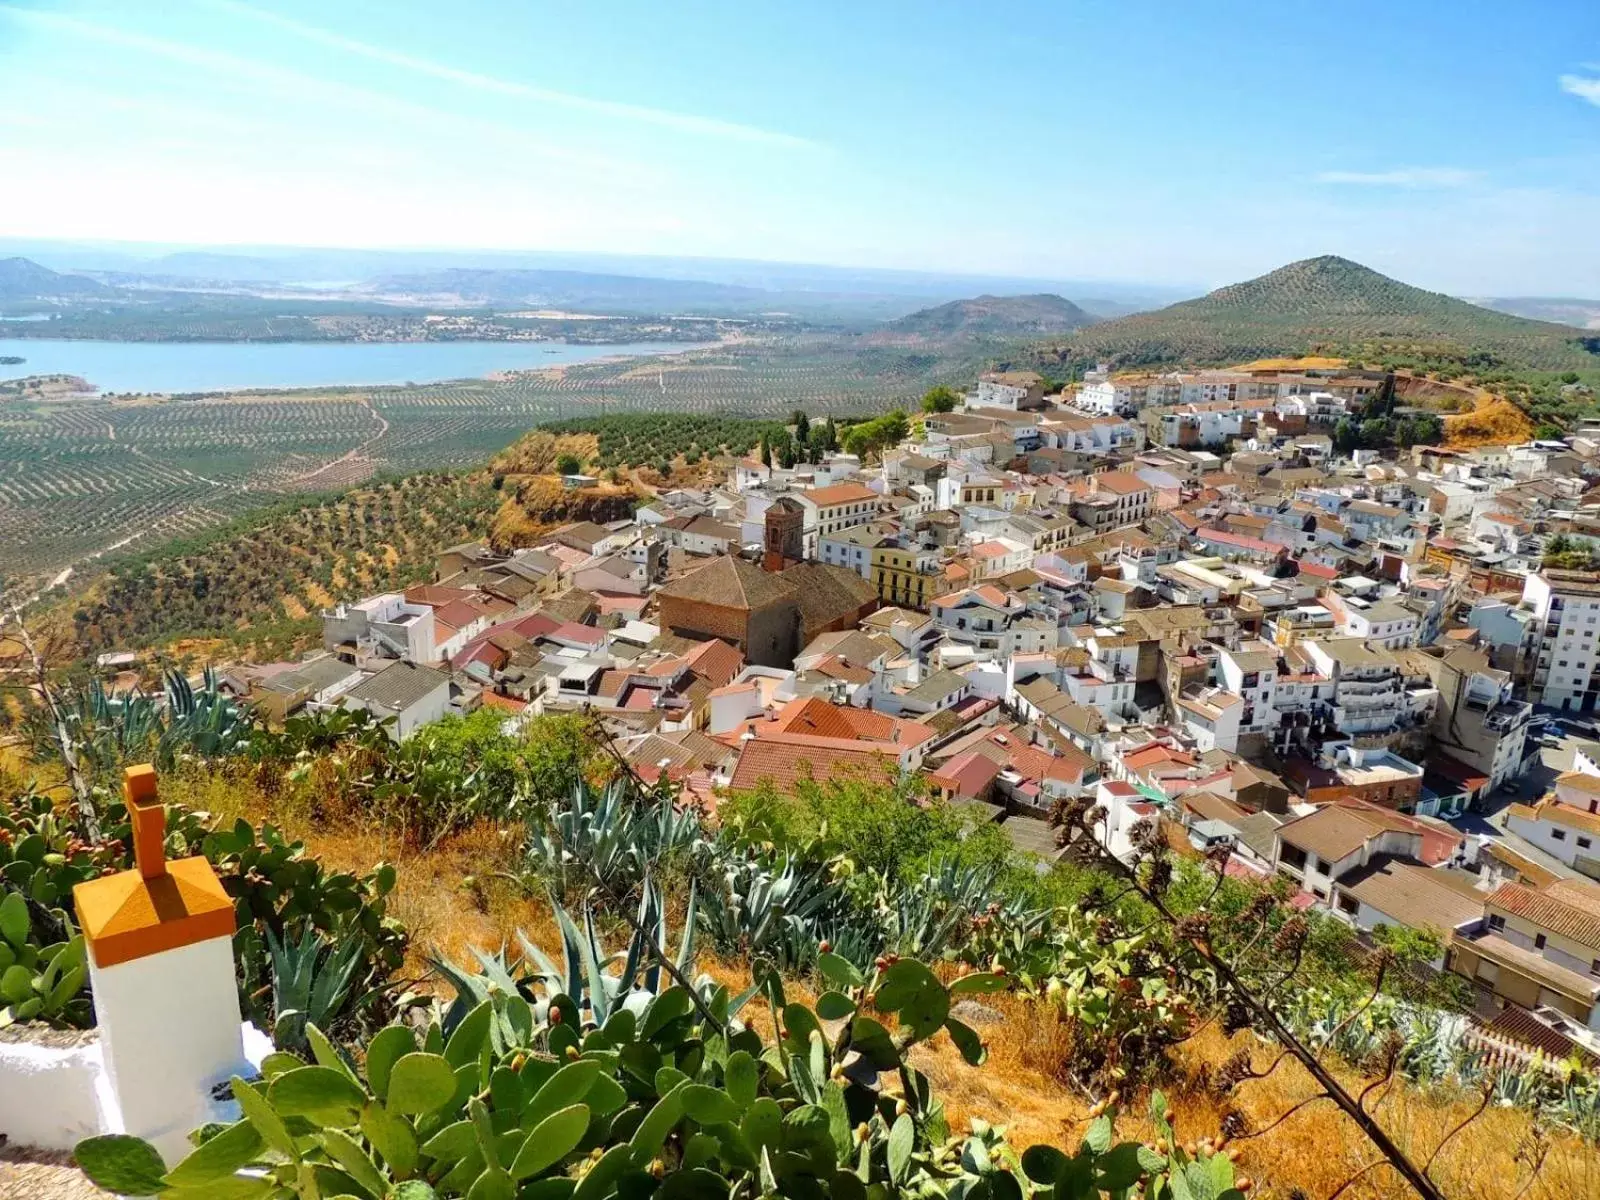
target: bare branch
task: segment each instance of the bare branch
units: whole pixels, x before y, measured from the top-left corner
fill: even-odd
[[[1327,1200],[1334,1200],[1352,1184],[1367,1173],[1377,1167],[1386,1165],[1394,1166],[1387,1157],[1381,1157],[1364,1165],[1348,1178],[1329,1196]]]
[[[1261,1136],[1276,1128],[1301,1109],[1314,1102],[1327,1099],[1335,1099],[1330,1094],[1324,1092],[1314,1094],[1303,1099],[1293,1105],[1272,1122],[1264,1127],[1241,1134],[1232,1140],[1239,1141],[1250,1140]]]
[[[52,730],[65,768],[85,835],[90,840],[98,840],[100,833],[99,816],[88,782],[81,769],[73,740],[49,679],[47,667],[16,603],[9,602],[10,620],[15,626],[30,660],[34,679],[33,687],[49,710]],[[6,621],[0,616],[0,628]]]
[[[1493,1084],[1484,1087],[1480,1104],[1475,1110],[1455,1126],[1437,1145],[1424,1166],[1423,1171],[1425,1175],[1429,1174],[1433,1164],[1446,1145],[1485,1111],[1493,1094]]]
[[[1331,1072],[1287,1027],[1270,1005],[1256,996],[1227,961],[1215,952],[1208,943],[1193,942],[1194,951],[1211,966],[1226,989],[1266,1027],[1280,1044],[1299,1061],[1322,1089],[1321,1095],[1335,1102],[1424,1200],[1444,1200],[1442,1193],[1351,1094],[1340,1085]],[[1155,891],[1141,882],[1137,871],[1095,843],[1105,866],[1139,888],[1144,898],[1175,928],[1179,919]],[[1298,967],[1304,946],[1296,946],[1295,965],[1277,986],[1288,979]]]

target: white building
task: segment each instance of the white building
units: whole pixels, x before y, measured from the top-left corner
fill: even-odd
[[[339,604],[333,610],[322,612],[324,648],[331,652],[353,654],[358,660],[365,656],[394,657],[422,665],[437,659],[433,609],[425,604],[408,602],[402,593],[383,593],[352,604]]]
[[[808,557],[818,557],[820,539],[836,532],[872,521],[879,512],[880,497],[864,484],[848,482],[808,490],[794,494],[806,509],[804,529],[805,552]]]
[[[1536,652],[1529,696],[1537,702],[1566,711],[1592,711],[1600,694],[1600,579],[1590,572],[1544,569],[1526,577],[1522,601],[1535,617]]]

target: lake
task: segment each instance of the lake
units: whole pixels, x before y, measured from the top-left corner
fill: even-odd
[[[67,374],[79,376],[103,392],[173,393],[419,383],[482,377],[497,371],[550,367],[610,357],[667,354],[698,348],[690,343],[571,344],[556,342],[480,341],[396,343],[295,343],[131,342],[0,338],[0,357],[23,357],[21,365],[0,365],[0,380],[36,375]]]

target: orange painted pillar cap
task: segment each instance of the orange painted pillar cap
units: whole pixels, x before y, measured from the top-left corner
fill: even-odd
[[[137,869],[144,879],[154,879],[167,874],[164,845],[165,831],[165,811],[159,800],[157,776],[153,765],[148,763],[127,767],[124,773],[124,795],[132,828]]]

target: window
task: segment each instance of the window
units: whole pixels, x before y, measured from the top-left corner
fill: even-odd
[[[1491,914],[1488,918],[1488,925],[1491,931],[1498,932],[1503,932],[1505,928],[1505,918],[1498,914]]]
[[[1534,944],[1535,949],[1542,949],[1546,946],[1547,939],[1545,934],[1540,933],[1535,935]]]
[[[1551,831],[1552,840],[1557,841],[1566,841],[1566,831],[1560,829],[1556,829]]]
[[[1576,839],[1576,845],[1582,849],[1589,849],[1592,845],[1592,839],[1588,837],[1578,836]]]

